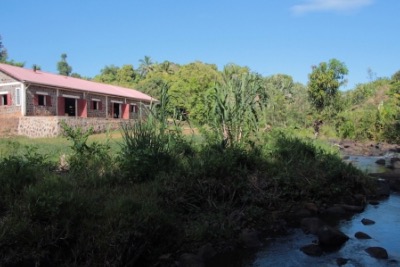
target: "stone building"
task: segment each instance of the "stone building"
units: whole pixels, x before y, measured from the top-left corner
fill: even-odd
[[[60,122],[64,121],[71,126],[79,126],[85,128],[93,127],[96,132],[118,128],[121,122],[132,119],[136,119],[146,115],[149,106],[157,100],[137,90],[65,76],[53,74],[37,70],[27,69],[0,63],[0,135],[24,135],[32,137],[39,137],[56,136],[61,133]]]

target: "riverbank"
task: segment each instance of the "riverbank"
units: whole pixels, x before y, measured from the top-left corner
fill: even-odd
[[[61,170],[36,150],[14,151],[0,160],[1,199],[0,204],[1,229],[5,234],[0,240],[0,265],[12,266],[28,263],[35,265],[80,266],[100,265],[121,266],[183,266],[204,266],[217,253],[232,251],[236,248],[259,248],[264,242],[263,236],[277,236],[286,232],[292,221],[287,218],[286,214],[301,216],[325,210],[337,203],[357,206],[371,189],[368,178],[355,168],[344,163],[338,155],[309,139],[302,139],[277,132],[261,141],[262,146],[233,145],[229,146],[210,140],[200,143],[191,143],[180,135],[156,136],[152,127],[142,129],[143,135],[126,135],[118,155],[111,154],[108,143],[85,143],[88,135],[70,130],[72,155],[68,158],[69,167]]]
[[[256,265],[261,266],[303,266],[331,264],[340,266],[347,263],[367,263],[377,266],[397,266],[400,258],[390,246],[386,246],[390,253],[388,261],[376,260],[364,251],[353,251],[354,247],[366,249],[378,243],[376,242],[364,242],[362,246],[351,230],[345,230],[345,234],[349,236],[350,241],[345,246],[343,251],[339,248],[333,249],[334,253],[331,252],[332,248],[328,245],[328,250],[320,249],[317,245],[320,241],[317,236],[304,234],[304,230],[309,233],[311,228],[318,228],[325,224],[320,219],[338,222],[344,219],[349,222],[356,220],[364,215],[375,219],[381,215],[375,214],[369,215],[368,211],[375,210],[381,203],[385,203],[392,192],[400,192],[400,171],[387,168],[385,173],[373,173],[368,175],[375,178],[374,188],[376,189],[373,194],[365,195],[358,195],[359,202],[350,201],[345,204],[339,202],[331,206],[324,204],[320,205],[320,201],[313,203],[305,203],[297,205],[283,215],[285,219],[281,221],[279,234],[264,232],[259,236],[263,241],[263,248],[259,253],[243,248],[220,255],[206,266],[212,267],[221,266],[232,266],[239,267]],[[339,143],[342,154],[346,159],[355,152],[354,158],[363,159],[365,154],[376,159],[386,155],[392,155],[399,152],[399,146],[390,144],[359,143],[355,142],[344,141]],[[393,225],[392,230],[394,234],[397,225],[396,221],[380,222],[378,218],[380,230],[387,225]],[[381,240],[379,230],[373,240]],[[363,257],[354,257],[351,253],[361,253]],[[360,160],[353,164],[362,164],[366,161]],[[372,160],[367,164],[379,164]],[[390,240],[385,240],[381,243],[387,244]],[[298,229],[299,225],[303,225],[303,230]],[[354,225],[363,224],[354,222]],[[340,236],[342,234],[332,231]],[[313,230],[315,234],[318,230]],[[305,252],[300,251],[305,248]],[[315,218],[310,220],[306,218]]]
[[[352,156],[383,156],[392,153],[400,153],[400,145],[396,144],[393,144],[377,142],[367,141],[361,142],[350,140],[327,140],[330,144],[339,148],[342,155],[347,156],[351,155]]]

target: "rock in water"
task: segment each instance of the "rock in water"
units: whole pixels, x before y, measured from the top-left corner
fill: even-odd
[[[363,218],[361,221],[363,225],[370,225],[375,224],[375,221],[369,219]]]
[[[365,250],[370,256],[371,256],[378,259],[388,259],[388,255],[387,251],[384,248],[380,247],[370,247]]]
[[[301,251],[307,255],[312,256],[321,256],[323,253],[323,251],[318,245],[314,244],[309,244],[311,245],[307,245],[300,248]]]
[[[333,247],[337,247],[340,246],[346,242],[349,238],[349,237],[340,231],[332,227],[326,225],[322,227],[317,231],[317,235],[319,242],[319,244],[323,246]]]
[[[359,239],[371,239],[371,238],[368,234],[361,232],[356,232],[355,235],[356,238]]]

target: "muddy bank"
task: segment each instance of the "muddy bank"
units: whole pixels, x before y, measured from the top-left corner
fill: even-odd
[[[368,141],[369,142],[361,142],[349,140],[340,140],[342,141],[334,140],[328,141],[333,145],[338,147],[343,155],[350,155],[357,156],[355,155],[370,156],[383,156],[389,153],[400,153],[400,145]]]

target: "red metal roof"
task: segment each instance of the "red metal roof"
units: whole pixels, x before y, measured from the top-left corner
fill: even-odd
[[[106,84],[90,81],[72,77],[54,74],[37,70],[27,69],[6,64],[0,64],[0,70],[6,74],[19,81],[29,83],[56,87],[76,90],[106,95],[131,98],[148,102],[155,101],[155,99],[143,93],[133,89],[127,88]]]

